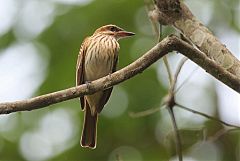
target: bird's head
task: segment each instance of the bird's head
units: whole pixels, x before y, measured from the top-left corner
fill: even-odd
[[[116,38],[118,40],[122,38],[123,38],[135,35],[135,33],[126,31],[123,29],[115,25],[109,24],[111,25],[106,25],[101,27],[96,30],[94,34],[102,34],[112,36]]]

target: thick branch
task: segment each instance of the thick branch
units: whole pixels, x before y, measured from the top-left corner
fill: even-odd
[[[208,57],[216,62],[226,70],[239,78],[240,78],[240,61],[227,49],[225,45],[220,42],[200,21],[196,19],[186,5],[182,1],[178,0],[155,0],[157,8],[152,15],[154,15],[156,20],[157,18],[160,23],[167,25],[172,25],[179,30],[200,50],[205,53]]]
[[[5,114],[14,112],[19,111],[28,111],[36,109],[45,107],[56,103],[61,102],[81,96],[91,94],[95,92],[109,88],[126,80],[142,72],[152,64],[165,55],[171,51],[175,50],[181,53],[196,63],[212,75],[227,85],[231,88],[240,93],[240,79],[225,70],[201,52],[182,40],[177,37],[172,35],[166,38],[159,43],[141,57],[131,64],[124,68],[108,76],[99,79],[88,84],[84,84],[80,86],[67,89],[48,94],[25,100],[21,101],[2,103],[0,103],[0,114]]]
[[[36,109],[45,107],[56,103],[61,102],[81,96],[94,93],[94,92],[106,89],[110,87],[126,80],[140,73],[152,64],[163,56],[170,52],[174,50],[174,45],[175,37],[168,37],[160,43],[155,46],[144,55],[134,62],[126,67],[108,76],[99,79],[90,83],[81,85],[77,87],[73,87],[71,88],[40,96],[26,100],[13,102],[0,103],[0,114],[5,114],[14,112],[19,111],[28,111]]]
[[[197,64],[217,79],[225,84],[239,93],[240,93],[240,76],[237,76],[229,72],[228,71],[213,60],[209,58],[203,53],[201,51],[197,50],[193,47],[187,43],[180,40],[181,39],[176,39],[176,46],[175,50],[181,53]]]

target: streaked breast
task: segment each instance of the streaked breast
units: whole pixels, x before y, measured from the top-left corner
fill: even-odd
[[[119,49],[119,45],[115,38],[111,36],[101,35],[96,35],[91,38],[91,41],[88,48],[88,49],[86,53],[85,62],[85,80],[90,81],[103,77],[111,73],[112,73],[114,63],[116,58],[117,58]]]

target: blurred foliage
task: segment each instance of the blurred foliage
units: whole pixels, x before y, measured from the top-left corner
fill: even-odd
[[[100,116],[98,126],[98,144],[96,150],[83,149],[79,144],[83,115],[81,111],[78,99],[72,100],[58,104],[42,109],[30,112],[23,112],[14,115],[16,127],[8,132],[0,132],[0,161],[15,161],[26,160],[22,151],[21,142],[22,135],[26,132],[32,132],[37,131],[44,116],[57,110],[65,110],[73,120],[75,131],[74,136],[69,143],[69,147],[46,159],[46,160],[57,161],[77,160],[88,161],[99,160],[97,161],[117,160],[117,155],[123,161],[146,160],[144,161],[168,160],[175,155],[175,148],[171,125],[169,130],[165,136],[159,136],[156,128],[162,120],[164,114],[158,113],[146,117],[135,119],[129,117],[128,112],[133,111],[140,111],[155,107],[159,107],[162,99],[167,94],[167,88],[158,77],[158,65],[154,65],[135,77],[119,85],[127,93],[128,103],[127,110],[120,116],[111,118],[103,115]],[[54,19],[52,24],[48,27],[37,37],[29,41],[37,46],[39,51],[43,51],[42,56],[49,60],[49,65],[46,72],[46,77],[43,82],[34,95],[39,95],[71,87],[75,85],[75,66],[79,49],[82,42],[85,37],[90,35],[99,27],[106,24],[115,24],[129,31],[134,31],[137,35],[132,38],[126,39],[120,41],[121,48],[118,68],[122,68],[132,62],[137,57],[141,56],[146,51],[152,47],[156,40],[151,30],[151,25],[147,18],[147,13],[144,13],[144,0],[135,1],[131,0],[94,0],[90,3],[85,5],[69,4],[60,3],[56,5],[55,13],[59,13]],[[234,6],[239,5],[239,0],[212,0],[214,1],[211,9],[213,13],[208,25],[214,33],[215,27],[220,25],[229,27],[236,32],[240,32],[240,29],[236,19],[239,18],[237,11]],[[232,161],[237,160],[236,151],[239,146],[239,132],[230,133],[220,138],[215,145],[221,154],[222,160],[227,161]],[[180,130],[184,145],[184,152],[186,155],[197,142],[204,142],[204,138],[202,128],[195,128],[187,130]],[[20,40],[15,36],[14,27],[0,38],[0,49],[3,49]],[[208,135],[214,135],[223,126],[210,121],[205,121],[203,126],[208,129]],[[36,145],[40,151],[34,152],[41,154],[45,144]],[[168,34],[172,31],[169,27],[164,29],[164,35]],[[147,44],[133,45],[139,40],[143,40]],[[214,114],[218,117],[217,104],[215,100],[216,107]],[[214,87],[206,89],[214,94]],[[140,21],[144,26],[138,26]],[[116,104],[122,101],[119,97],[119,102],[115,102]],[[164,128],[159,130],[164,133]],[[227,12],[230,16],[224,16]],[[59,146],[65,146],[65,144],[59,144]],[[136,21],[136,17],[141,18]],[[55,150],[59,148],[54,146]],[[191,0],[187,1],[191,4]],[[162,141],[158,140],[162,137]],[[63,132],[67,129],[62,129]]]

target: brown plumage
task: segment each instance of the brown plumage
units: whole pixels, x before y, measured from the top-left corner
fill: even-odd
[[[122,38],[134,35],[134,33],[125,31],[121,28],[114,25],[108,25],[100,27],[96,30],[92,36],[86,38],[82,43],[78,57],[76,75],[76,85],[80,85],[97,79],[105,76],[112,73],[116,70],[116,67],[118,59],[118,52],[120,48],[117,41]],[[81,108],[85,111],[84,118],[84,123],[82,133],[81,142],[81,146],[85,147],[94,148],[96,147],[97,123],[98,115],[101,111],[108,100],[112,91],[112,87],[108,89],[103,91],[97,92],[91,95],[87,95],[80,98]]]

